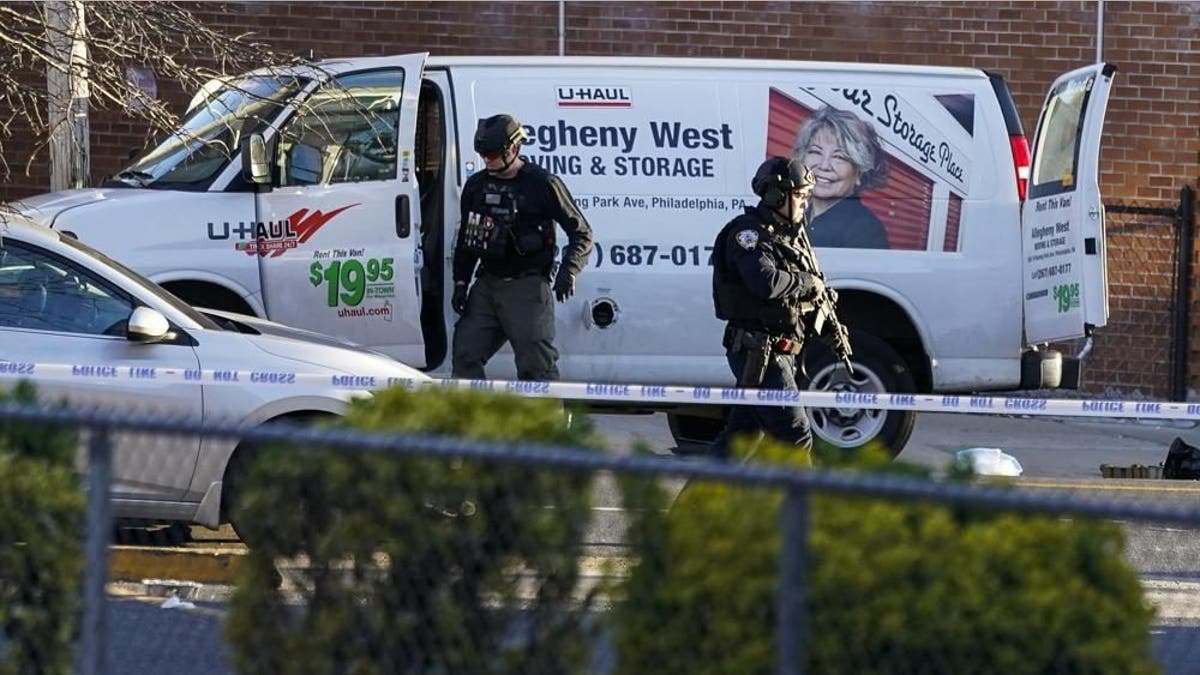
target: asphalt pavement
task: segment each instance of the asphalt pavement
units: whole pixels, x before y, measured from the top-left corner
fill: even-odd
[[[1115,465],[1157,465],[1164,460],[1171,442],[1178,436],[1195,445],[1200,445],[1200,429],[1192,422],[1152,421],[1034,416],[982,415],[955,413],[925,413],[918,416],[912,438],[898,458],[939,469],[953,461],[955,452],[972,447],[998,448],[1018,459],[1024,470],[1023,476],[1035,478],[1063,477],[1101,480],[1100,466],[1105,463]]]

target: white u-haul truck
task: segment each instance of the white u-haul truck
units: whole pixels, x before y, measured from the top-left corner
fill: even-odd
[[[1097,182],[1100,135],[1114,67],[1100,63],[1065,74],[1051,86],[1031,151],[1004,80],[981,70],[868,64],[644,58],[432,58],[417,54],[331,61],[284,71],[273,69],[225,79],[198,95],[178,130],[99,187],[36,196],[16,206],[48,227],[65,230],[152,278],[194,305],[244,312],[358,341],[437,375],[449,372],[448,345],[456,316],[449,308],[449,262],[459,217],[459,193],[468,176],[482,168],[471,142],[477,120],[503,111],[517,116],[530,134],[523,155],[563,177],[596,234],[595,250],[574,297],[557,308],[557,339],[565,381],[722,386],[731,384],[711,303],[709,254],[716,231],[754,198],[748,191],[753,171],[767,155],[810,152],[797,146],[811,120],[839,115],[853,133],[838,143],[882,153],[888,177],[846,197],[875,216],[886,230],[887,248],[821,248],[818,257],[840,297],[839,314],[851,330],[856,374],[849,378],[824,349],[811,350],[805,382],[813,389],[866,392],[960,392],[1074,385],[1074,361],[1037,345],[1087,335],[1107,318],[1104,215]],[[898,453],[911,433],[915,412],[833,408],[810,410],[818,437],[844,447],[879,439]],[[713,433],[712,409],[670,407],[671,430],[681,439]],[[513,379],[512,358],[504,351],[487,365],[491,377]],[[839,147],[843,174],[856,149]],[[833,219],[821,228],[851,226]],[[652,401],[630,407],[656,410]]]

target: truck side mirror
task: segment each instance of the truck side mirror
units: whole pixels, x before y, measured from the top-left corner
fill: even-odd
[[[266,142],[261,133],[255,133],[246,137],[242,150],[242,174],[249,182],[259,185],[267,185],[270,181],[270,169]]]

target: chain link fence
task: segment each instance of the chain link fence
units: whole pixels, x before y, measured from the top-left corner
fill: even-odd
[[[70,517],[42,530],[73,535],[26,542],[0,535],[5,550],[20,552],[0,574],[0,672],[82,672],[627,673],[1073,673],[1190,672],[1200,660],[1200,511],[1191,495],[1088,498],[1048,489],[1031,490],[925,473],[866,455],[837,468],[813,470],[767,440],[753,446],[753,461],[730,463],[606,452],[577,420],[551,443],[331,427],[245,426],[98,411],[85,412],[4,404],[0,416],[1,458],[19,454],[42,462],[44,451],[21,429],[79,431],[86,454],[86,495],[63,507],[87,520],[81,537]],[[233,438],[259,455],[236,488],[241,506],[229,512],[248,545],[235,590],[208,603],[194,593],[190,611],[171,613],[123,597],[107,583],[115,497],[126,510],[130,491],[172,483],[166,462],[129,484],[112,467],[179,442]],[[59,585],[38,566],[75,555],[81,561],[72,588],[81,600],[61,606],[62,617],[32,625],[20,613]],[[480,399],[456,399],[457,403],[424,413],[503,427],[546,427],[546,418],[481,403],[482,415],[466,410]],[[21,521],[52,523],[45,504],[0,500]],[[57,643],[73,662],[29,660],[35,641],[44,654]],[[22,474],[6,469],[0,460],[0,485],[22,485]],[[47,493],[54,487],[44,481],[26,491]]]
[[[1194,189],[1188,186],[1181,189],[1179,202],[1109,202],[1105,206],[1110,317],[1106,326],[1097,329],[1095,347],[1086,364],[1085,388],[1093,394],[1115,393],[1186,401],[1189,383],[1189,337],[1192,323],[1190,289],[1194,252]],[[1077,353],[1083,342],[1075,341],[1063,351]]]

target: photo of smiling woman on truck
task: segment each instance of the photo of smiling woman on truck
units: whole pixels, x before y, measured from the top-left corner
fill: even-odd
[[[963,203],[971,181],[969,151],[976,142],[974,97],[950,91],[934,95],[904,88],[772,87],[768,90],[766,153],[796,156],[815,172],[817,181],[809,212],[810,237],[816,247],[903,251],[958,252]]]
[[[810,237],[815,246],[852,248],[876,248],[885,249],[889,247],[887,231],[877,216],[859,200],[859,189],[880,187],[886,182],[887,172],[884,152],[874,129],[853,113],[826,106],[815,113],[799,130],[793,149],[793,155],[813,171],[816,183],[809,205],[808,224]]]

